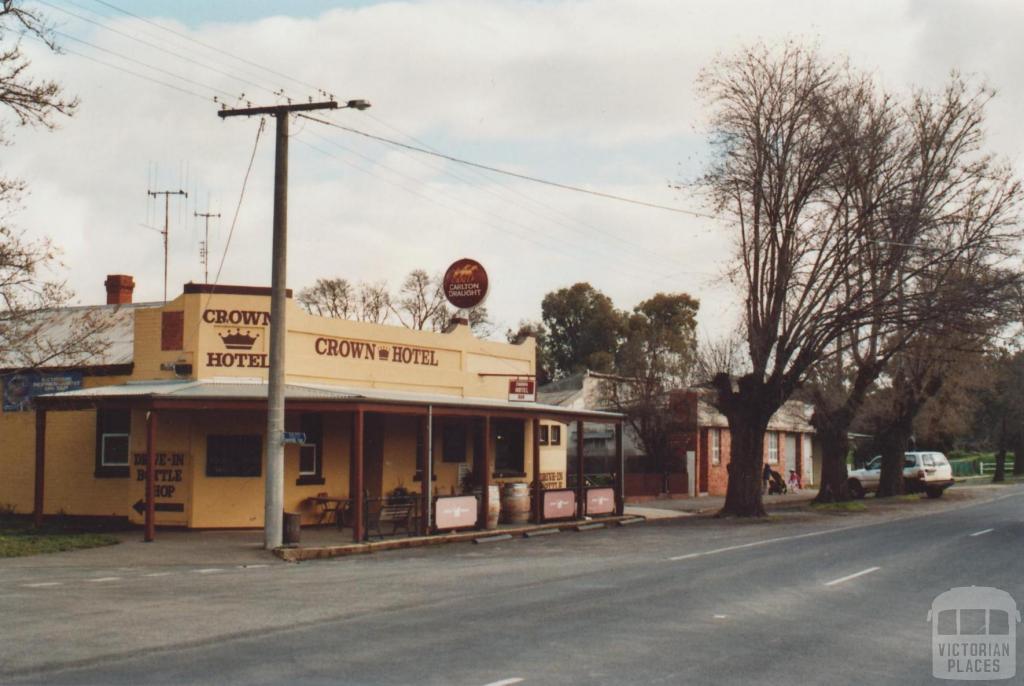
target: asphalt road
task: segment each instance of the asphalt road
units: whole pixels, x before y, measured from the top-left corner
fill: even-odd
[[[784,515],[762,524],[683,519],[598,532],[574,533],[497,544],[449,546],[298,565],[204,569],[157,565],[124,569],[0,567],[0,682],[62,684],[515,684],[931,684],[929,606],[936,595],[955,586],[996,586],[1023,601],[1024,490],[1013,486],[987,502],[908,505],[911,516],[885,521],[874,515],[843,517]]]

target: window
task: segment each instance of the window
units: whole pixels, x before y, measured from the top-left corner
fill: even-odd
[[[207,435],[206,476],[211,477],[257,477],[261,476],[262,454],[262,438],[258,435]]]
[[[131,415],[129,410],[97,410],[97,418],[95,463],[95,477],[100,478],[127,478],[129,474],[130,438]]]
[[[539,425],[539,444],[543,446],[549,445],[549,426],[545,425]]]
[[[768,441],[768,464],[779,464],[779,432],[770,431],[767,435]]]
[[[711,461],[713,465],[721,465],[721,429],[711,429],[711,434],[710,438],[711,442]]]
[[[495,476],[525,476],[524,463],[524,427],[522,421],[514,420],[498,420],[494,422],[495,442]]]
[[[295,485],[321,485],[325,483],[323,476],[323,437],[322,414],[302,414],[301,419],[301,432],[305,434],[307,440],[299,448],[299,476]]]
[[[550,446],[557,446],[561,445],[561,426],[557,425],[551,425],[550,428]]]
[[[467,444],[466,427],[461,421],[443,424],[442,435],[442,461],[446,463],[462,463],[466,461],[466,448]]]

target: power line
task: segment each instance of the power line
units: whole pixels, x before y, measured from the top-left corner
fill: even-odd
[[[51,3],[47,0],[36,0],[36,1],[82,21],[92,24],[102,29],[124,37],[141,44],[200,67],[247,84],[276,96],[280,95],[280,91],[274,91],[247,79],[221,70],[204,63],[137,37],[81,15]]]
[[[123,54],[94,44],[58,30],[54,30],[54,34],[59,35],[65,38],[82,44],[94,49],[111,55],[153,70],[183,81],[192,85],[218,92],[230,97],[234,97],[234,94],[219,88],[201,83],[162,68],[147,63]]]
[[[169,28],[124,9],[104,0],[93,0],[96,2],[111,9],[155,27],[166,32],[177,36],[208,49],[280,77],[287,79],[292,82],[323,94],[328,94],[325,90],[297,79],[288,75],[252,61]]]
[[[207,298],[206,307],[208,307],[214,291],[219,281],[226,257],[230,248],[233,235],[238,219],[257,151],[260,138],[265,126],[266,120],[261,117],[249,162],[244,177],[238,201],[236,206],[223,252],[217,270],[213,285]]]
[[[471,161],[412,145],[308,115],[300,114],[296,116],[394,146],[457,163],[531,182],[617,201],[704,218],[717,219],[714,215],[640,200],[539,178]]]

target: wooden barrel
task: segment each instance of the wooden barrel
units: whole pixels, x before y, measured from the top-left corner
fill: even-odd
[[[528,524],[530,513],[530,497],[528,485],[524,483],[509,483],[504,486],[501,502],[501,522],[509,524]]]
[[[489,530],[497,529],[499,521],[499,515],[501,507],[499,485],[493,484],[489,486],[489,509],[486,516],[485,528]],[[482,488],[478,486],[473,489],[473,493],[478,500],[482,500]]]

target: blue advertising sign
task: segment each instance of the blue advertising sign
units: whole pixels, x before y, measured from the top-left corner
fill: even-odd
[[[56,373],[28,372],[9,374],[0,377],[2,384],[2,408],[3,412],[27,411],[33,409],[32,400],[35,396],[53,393],[81,389],[83,376],[79,371]]]

